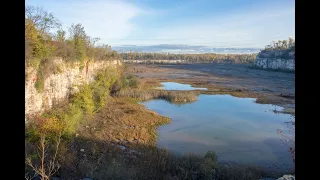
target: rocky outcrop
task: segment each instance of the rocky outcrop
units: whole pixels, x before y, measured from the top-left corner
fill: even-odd
[[[276,180],[295,180],[295,176],[291,175],[285,175],[281,177]]]
[[[35,84],[37,80],[37,71],[33,68],[30,67],[26,68],[25,95],[25,114],[33,114],[38,112],[42,112],[47,109],[49,109],[54,105],[61,101],[66,99],[69,95],[78,91],[77,86],[83,83],[87,83],[93,80],[95,75],[98,71],[102,70],[108,67],[116,67],[121,64],[121,60],[105,61],[101,61],[89,62],[82,66],[79,62],[71,64],[66,63],[60,58],[55,58],[49,66],[54,66],[58,67],[59,71],[54,72],[49,75],[43,79],[44,87],[42,91],[40,92],[36,89]]]
[[[286,50],[264,50],[262,51],[258,54],[254,63],[254,66],[259,68],[268,69],[282,70],[293,71],[295,70],[295,53],[294,49],[288,49]]]
[[[282,177],[276,179],[272,178],[264,178],[258,180],[295,180],[295,176],[293,175],[289,175],[291,174],[287,175],[283,175]]]

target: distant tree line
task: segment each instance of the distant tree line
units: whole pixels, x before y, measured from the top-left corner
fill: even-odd
[[[269,44],[271,45],[266,45],[264,50],[279,50],[294,49],[295,47],[295,42],[293,38],[289,37],[289,40],[278,40],[277,42],[275,41],[271,41],[273,42]]]
[[[104,60],[112,58],[119,58],[117,52],[112,50],[110,46],[106,45],[98,46],[95,45],[99,38],[93,38],[87,35],[84,28],[81,24],[72,24],[68,29],[69,36],[67,38],[67,32],[61,29],[61,24],[59,20],[50,13],[47,12],[41,8],[32,6],[26,6],[25,11],[25,60],[28,65],[34,61],[38,62],[35,64],[38,64],[44,59],[55,56],[62,57],[66,60],[78,60],[83,61],[87,59]],[[52,33],[55,29],[56,33]]]
[[[123,53],[120,53],[120,57],[125,60],[185,60],[189,62],[209,62],[230,63],[250,63],[254,61],[257,54],[217,54],[213,53],[197,54],[179,54],[161,53],[157,53],[137,52],[127,52]]]

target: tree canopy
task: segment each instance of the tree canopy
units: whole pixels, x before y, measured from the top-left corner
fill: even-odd
[[[271,41],[273,42],[268,45],[266,45],[264,50],[283,50],[290,49],[295,47],[295,42],[293,38],[289,37],[289,40],[278,40],[277,42],[275,41]]]
[[[32,64],[32,61],[36,61],[38,62],[49,57],[57,56],[62,57],[66,60],[78,60],[83,61],[87,59],[104,60],[112,58],[119,58],[117,52],[112,50],[110,46],[106,45],[96,46],[96,42],[100,40],[99,38],[93,38],[89,36],[86,32],[84,27],[79,23],[70,25],[72,26],[68,28],[68,37],[66,31],[61,28],[61,24],[59,20],[51,13],[49,13],[40,7],[28,6],[28,4],[25,8],[25,57],[27,64]]]
[[[128,52],[126,53],[120,53],[120,56],[125,60],[185,60],[191,62],[214,62],[235,63],[250,63],[254,61],[256,56],[256,54],[217,54],[213,53],[197,54],[180,54],[160,53],[156,53],[134,52]]]

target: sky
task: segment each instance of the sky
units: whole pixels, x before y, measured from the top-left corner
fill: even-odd
[[[98,37],[101,39],[99,43],[107,44],[113,46],[133,45],[144,46],[152,46],[161,44],[176,45],[204,46],[218,48],[262,48],[274,40],[285,39],[295,36],[295,0],[138,0],[47,0],[26,0],[26,5],[30,5],[42,7],[47,11],[52,13],[61,21],[63,29],[67,30],[73,23],[81,23],[84,27],[87,34],[92,37]]]

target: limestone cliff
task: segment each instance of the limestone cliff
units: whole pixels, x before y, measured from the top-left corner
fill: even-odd
[[[76,85],[83,83],[87,83],[94,79],[95,74],[99,71],[111,66],[117,66],[122,64],[120,60],[106,61],[99,61],[91,62],[87,63],[84,67],[78,62],[71,65],[66,63],[60,58],[55,58],[51,64],[59,67],[59,72],[54,72],[46,77],[44,80],[44,87],[42,92],[40,92],[36,89],[35,84],[37,80],[37,73],[35,69],[31,67],[26,68],[25,95],[25,114],[31,114],[39,112],[43,112],[45,109],[49,109],[55,104],[67,98],[73,92],[77,91]]]
[[[262,51],[258,54],[254,63],[254,66],[259,68],[268,69],[284,70],[293,71],[295,70],[295,50],[293,49],[288,49],[286,50],[264,50]]]

